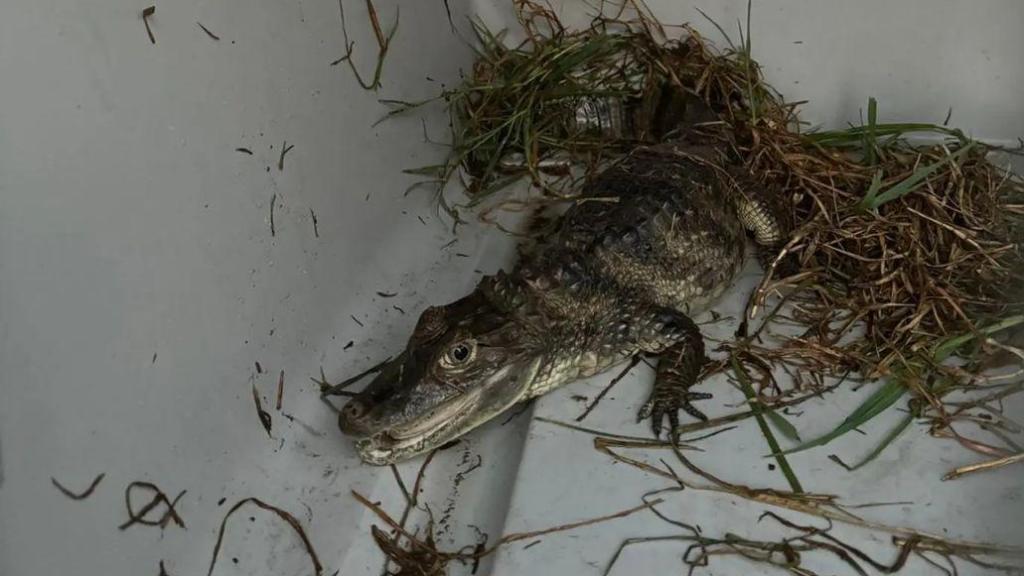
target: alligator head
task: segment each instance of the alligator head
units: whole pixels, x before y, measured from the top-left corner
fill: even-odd
[[[472,294],[445,306],[432,306],[422,313],[404,351],[384,366],[373,381],[358,395],[350,400],[341,411],[339,422],[342,431],[355,438],[360,457],[369,464],[386,465],[432,450],[486,422],[516,403],[527,398],[530,386],[541,365],[543,349],[521,313],[522,298],[505,275],[484,278]]]

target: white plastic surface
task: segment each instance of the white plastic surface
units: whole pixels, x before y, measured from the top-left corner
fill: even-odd
[[[160,559],[173,576],[207,573],[219,522],[229,505],[251,495],[288,510],[302,522],[329,575],[379,574],[383,562],[368,530],[377,519],[349,495],[354,489],[398,515],[403,499],[389,469],[361,466],[309,379],[323,370],[335,382],[397,351],[421,308],[463,295],[480,277],[509,263],[510,241],[491,227],[461,227],[456,244],[426,193],[402,194],[413,179],[400,170],[438,161],[445,151],[423,138],[445,139],[445,119],[437,108],[372,126],[385,110],[377,98],[417,99],[433,95],[471,62],[471,50],[449,30],[442,2],[405,2],[378,93],[363,92],[343,64],[329,65],[345,52],[336,1],[160,2],[150,22],[157,44],[149,44],[139,13],[148,3],[8,0],[0,8],[0,575],[75,574],[157,574]],[[770,81],[790,99],[808,99],[804,119],[832,127],[855,121],[868,96],[876,96],[884,121],[941,121],[952,106],[952,123],[984,139],[1011,142],[1024,133],[1023,3],[1015,1],[797,2],[755,2],[753,48]],[[594,452],[589,437],[531,419],[538,415],[570,421],[583,408],[573,395],[594,396],[611,374],[554,392],[509,422],[495,421],[434,459],[422,498],[433,512],[442,549],[477,543],[478,529],[494,543],[502,534],[547,527],[635,506],[641,493],[667,485]],[[837,493],[849,502],[912,501],[908,505],[864,510],[867,518],[965,538],[1022,544],[1022,473],[1019,466],[943,484],[940,475],[977,457],[914,426],[873,464],[850,475],[825,458],[831,452],[854,458],[871,447],[898,413],[829,446],[791,457],[806,488]],[[674,530],[645,512],[619,521],[513,544],[480,565],[483,574],[599,574],[622,538]],[[301,543],[283,522],[255,508],[233,516],[214,574],[310,574]],[[726,478],[749,485],[785,487],[780,473],[768,470],[763,439],[751,422],[700,443],[699,464]],[[761,509],[735,499],[690,492],[670,498],[662,510],[715,534],[775,537],[777,532],[754,523]],[[122,532],[124,487],[135,479],[155,482],[172,495],[188,490],[178,507],[188,529],[136,526]],[[584,423],[627,435],[647,432],[632,420],[651,375],[638,367]],[[683,544],[669,543],[631,549],[613,573],[679,573]],[[867,394],[847,390],[808,404],[795,423],[806,437],[825,430]],[[363,2],[345,1],[357,64],[366,76],[373,68],[375,45]],[[456,23],[475,13],[495,27],[512,26],[508,1],[450,1]],[[716,42],[721,40],[688,2],[648,1],[665,22],[689,20]],[[747,3],[730,0],[701,6],[730,31]],[[69,501],[50,484],[51,476],[77,491],[103,471],[107,476],[88,500]],[[250,394],[254,382],[273,418],[272,439],[260,427]],[[713,414],[739,401],[730,386],[710,381]],[[883,559],[892,559],[886,537],[856,533],[857,540]],[[395,17],[397,3],[375,3],[385,28]],[[706,573],[743,573],[744,569],[721,558]],[[420,461],[398,467],[410,488]],[[286,380],[281,413],[274,408],[280,371]],[[742,288],[717,310],[735,315]],[[564,13],[570,21],[584,4],[575,2]],[[294,146],[277,168],[283,142]],[[705,332],[727,334],[730,327],[718,324]],[[196,20],[221,37],[211,40]]]

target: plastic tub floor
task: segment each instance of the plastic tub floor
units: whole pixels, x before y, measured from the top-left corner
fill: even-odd
[[[303,524],[328,574],[377,575],[384,564],[368,530],[378,520],[349,494],[353,489],[398,515],[403,499],[390,469],[361,465],[310,381],[322,371],[335,382],[397,352],[423,307],[465,294],[480,277],[510,263],[510,240],[490,227],[462,227],[456,243],[425,192],[402,195],[413,179],[400,170],[436,162],[445,151],[423,138],[444,139],[446,118],[435,108],[373,126],[386,109],[377,98],[413,100],[433,95],[472,62],[469,47],[450,31],[442,2],[401,2],[400,24],[377,93],[360,90],[345,65],[330,66],[345,50],[335,1],[160,2],[149,21],[157,43],[151,45],[139,14],[147,3],[12,0],[0,7],[0,392],[0,574],[157,574],[160,560],[170,576],[206,574],[222,516],[235,501],[254,496],[289,511]],[[954,124],[989,140],[1012,142],[1024,132],[1023,4],[1014,1],[786,2],[754,3],[754,50],[770,81],[790,99],[809,99],[804,118],[831,127],[858,121],[859,107],[874,95],[885,120],[941,121],[952,106]],[[667,486],[665,481],[613,462],[593,450],[588,436],[539,421],[538,416],[571,421],[610,378],[609,374],[553,392],[513,419],[494,421],[435,458],[427,472],[421,501],[430,507],[442,549],[602,515],[637,505],[642,493]],[[871,465],[849,474],[826,459],[832,452],[850,460],[870,449],[899,415],[891,412],[863,432],[790,459],[807,489],[837,494],[850,503],[905,501],[902,505],[863,509],[868,519],[961,538],[1024,544],[1024,479],[1020,465],[947,483],[939,478],[977,457],[914,426]],[[620,520],[511,544],[480,564],[478,574],[600,574],[623,538],[678,533],[646,511]],[[285,523],[264,510],[245,508],[229,524],[214,574],[310,574],[313,570],[299,540]],[[769,468],[763,439],[752,422],[700,443],[699,465],[738,483],[784,488],[783,477]],[[756,520],[762,509],[742,500],[691,491],[669,496],[660,510],[715,534],[778,537],[778,530]],[[172,497],[186,490],[177,507],[186,526],[117,528],[127,519],[123,490],[134,480],[154,482]],[[647,434],[633,419],[652,375],[641,367],[615,389],[583,424],[622,434]],[[668,542],[629,548],[612,573],[679,573],[685,544]],[[794,422],[806,438],[823,432],[871,391],[844,390],[807,404]],[[376,51],[363,2],[345,2],[357,65],[368,75]],[[514,25],[507,1],[452,2],[453,16],[465,36],[467,15],[476,14],[496,27]],[[717,43],[722,41],[688,2],[648,1],[665,22],[691,21]],[[839,526],[835,530],[885,562],[895,558],[887,537]],[[753,264],[717,311],[734,316],[758,272]],[[722,414],[740,401],[730,386],[711,380],[701,387],[717,394],[708,411]],[[728,29],[745,11],[745,1],[701,5]],[[106,476],[89,499],[73,502],[57,492],[49,478],[81,491],[100,472]],[[706,574],[750,573],[741,559],[716,558]],[[273,418],[271,438],[263,431],[252,402],[254,384]],[[845,572],[832,558],[808,559],[819,573]],[[376,3],[385,26],[393,20],[397,3]],[[421,461],[397,467],[410,487]],[[731,332],[725,323],[704,327],[709,336]],[[280,412],[274,405],[281,372],[285,383]],[[907,573],[924,573],[929,566],[912,558]],[[565,18],[578,18],[583,3],[569,3]],[[197,20],[221,38],[216,42],[196,25]],[[473,567],[452,564],[453,575]]]

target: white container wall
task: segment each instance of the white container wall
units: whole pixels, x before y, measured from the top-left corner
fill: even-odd
[[[378,99],[422,100],[455,83],[472,62],[467,17],[478,16],[494,28],[515,27],[510,0],[449,1],[458,35],[454,35],[442,1],[375,2],[382,26],[400,20],[375,93],[361,89],[343,61],[345,47],[336,0],[158,2],[147,20],[156,43],[151,43],[140,14],[152,1],[7,0],[0,7],[0,575],[92,574],[159,574],[160,561],[171,576],[206,574],[223,516],[235,502],[252,496],[291,512],[305,529],[327,575],[378,575],[384,562],[369,532],[380,521],[350,494],[354,490],[399,516],[404,499],[391,470],[361,464],[310,379],[342,380],[399,351],[422,308],[462,296],[479,278],[511,263],[511,239],[487,225],[461,227],[456,238],[426,191],[403,194],[415,179],[401,170],[441,160],[448,121],[437,106],[375,125],[387,109]],[[861,110],[873,95],[883,121],[942,122],[952,108],[951,124],[987,141],[1012,144],[1024,134],[1024,3],[1014,0],[797,1],[754,1],[751,39],[768,80],[790,100],[805,100],[803,119],[828,128],[859,122]],[[420,499],[432,510],[439,547],[450,550],[511,533],[541,529],[636,506],[642,493],[667,486],[664,480],[615,463],[593,450],[589,436],[545,424],[537,416],[569,420],[613,377],[610,373],[557,391],[508,421],[501,417],[434,459]],[[874,445],[901,415],[892,411],[863,432],[790,458],[807,489],[837,494],[852,504],[900,500],[901,505],[862,509],[864,518],[959,538],[1024,545],[1024,479],[1019,465],[948,483],[939,480],[950,468],[974,462],[975,456],[914,426],[870,466],[849,474],[827,459],[833,452],[853,460]],[[601,574],[619,543],[626,537],[680,533],[645,511],[620,520],[514,543],[482,561],[477,574]],[[248,506],[231,517],[213,574],[312,574],[303,544],[287,524],[267,511]],[[769,470],[764,440],[753,421],[701,443],[700,465],[736,483],[785,488],[780,472]],[[711,534],[777,538],[778,528],[755,521],[763,509],[737,499],[692,491],[668,496],[662,510]],[[647,434],[633,418],[650,385],[650,371],[637,369],[585,421],[590,427],[627,434]],[[700,7],[731,32],[746,15],[746,1],[647,1],[663,22],[690,22],[716,44],[724,40],[695,9]],[[124,491],[134,481],[153,482],[173,497],[184,525],[118,527],[128,520]],[[680,573],[685,542],[631,547],[611,574]],[[823,432],[859,403],[871,389],[845,390],[809,404],[795,423],[808,437]],[[362,0],[343,0],[357,68],[371,78],[377,47]],[[896,558],[887,535],[836,527],[883,563]],[[759,272],[753,263],[718,312],[735,316]],[[709,575],[750,573],[742,560],[721,557],[705,570]],[[51,477],[77,492],[104,473],[91,497],[73,502],[51,485]],[[741,401],[735,390],[705,382],[719,408]],[[270,438],[262,428],[251,397],[254,385],[273,419]],[[834,556],[807,560],[818,573],[843,573]],[[583,22],[584,1],[561,6],[566,21]],[[410,489],[422,458],[396,467]],[[907,573],[926,574],[927,564],[912,558]],[[454,563],[451,574],[469,574],[473,566]],[[143,507],[152,495],[139,490],[134,507]],[[725,325],[706,328],[710,335],[732,333]],[[280,379],[284,382],[281,410],[275,407]]]

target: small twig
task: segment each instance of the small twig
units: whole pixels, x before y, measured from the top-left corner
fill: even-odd
[[[312,221],[315,238],[319,238],[318,225],[318,220],[316,215],[312,208],[310,209],[310,213]]]
[[[170,501],[164,514],[159,521],[159,525],[161,529],[166,528],[167,524],[172,520],[182,528],[185,529],[185,525],[175,510],[176,505],[187,492],[186,490],[182,490],[174,499]]]
[[[292,149],[294,148],[294,145],[288,145],[287,141],[284,141],[281,150],[279,157],[278,163],[278,167],[279,171],[283,171],[285,155]]]
[[[534,417],[536,421],[550,424],[572,430],[610,439],[626,441],[641,445],[648,447],[666,447],[670,445],[670,442],[652,438],[611,433],[597,429],[582,426],[541,416]]]
[[[310,380],[318,385],[321,392],[321,399],[324,403],[337,411],[337,409],[330,402],[326,400],[326,390],[330,390],[332,386],[326,379],[322,366],[320,368],[320,380],[310,376]],[[347,397],[354,397],[359,394],[343,390],[338,390],[329,394],[332,395]]]
[[[1024,452],[1022,452],[993,460],[961,467],[954,469],[942,477],[942,480],[951,480],[967,474],[993,469],[1012,464],[1024,461]]]
[[[428,454],[421,465],[414,482],[412,491],[410,494],[409,505],[402,515],[401,524],[404,527],[408,516],[411,511],[418,503],[418,499],[422,489],[422,482],[424,481],[426,470],[436,454],[441,449],[435,449]]]
[[[271,431],[272,425],[272,418],[268,411],[263,409],[261,398],[254,382],[252,388],[252,394],[259,419],[268,436],[272,437]]]
[[[676,430],[676,435],[705,430],[745,420],[753,415],[752,409],[723,416],[679,426]],[[535,420],[613,438],[648,442],[651,446],[666,447],[671,446],[672,442],[668,440],[659,440],[634,436],[625,436],[576,426],[560,421],[538,416]],[[769,408],[773,410],[798,405],[811,399],[818,398],[823,394],[836,388],[839,384],[834,384],[826,388],[790,400],[774,403]]]
[[[396,466],[391,465],[392,472],[405,498],[406,503],[399,522],[399,526],[404,530],[407,521],[413,509],[417,506],[422,482],[424,479],[426,470],[436,454],[442,448],[438,448],[431,451],[426,457],[420,467],[415,479],[412,491],[408,490],[398,471]],[[399,543],[402,533],[396,533],[391,540],[393,546],[397,548]],[[384,571],[386,575],[392,559],[389,555],[385,562]]]
[[[77,494],[71,491],[58,482],[55,478],[51,477],[51,482],[59,491],[72,500],[82,500],[90,496],[105,476],[105,473],[100,473],[83,492]]]
[[[367,369],[362,372],[339,383],[331,386],[323,377],[323,373],[321,368],[321,381],[312,380],[320,384],[321,389],[321,394],[325,396],[332,395],[339,395],[344,389],[371,374],[379,372],[392,360],[390,356],[383,361]]]
[[[449,3],[449,0],[442,0],[450,27],[454,31],[456,27],[454,26],[452,14]]]
[[[243,147],[239,147],[235,149],[235,151],[249,155],[253,155],[253,151],[251,149]]]
[[[938,552],[949,552],[955,550],[963,553],[989,555],[1001,555],[1013,558],[1024,558],[1024,548],[1017,546],[1006,546],[977,542],[949,540],[937,537],[917,535],[907,535],[895,534],[892,539],[894,544],[902,545],[907,541],[916,537],[919,541],[918,548]]]
[[[847,508],[855,509],[876,507],[893,506],[906,506],[913,505],[914,501],[894,501],[890,502],[874,502],[854,505],[848,504],[844,506]]]
[[[187,528],[175,509],[176,504],[184,495],[187,491],[182,491],[173,500],[169,500],[164,492],[154,484],[142,481],[134,481],[127,486],[125,492],[125,501],[129,519],[118,527],[122,531],[137,523],[152,526],[159,526],[163,529],[171,520],[181,528]],[[131,495],[133,488],[145,489],[154,493],[151,501],[137,511],[133,510]],[[167,508],[159,520],[149,520],[144,517],[160,504],[164,504]]]
[[[411,496],[395,464],[390,464],[389,467],[402,493],[407,504],[412,501]]]
[[[276,402],[276,410],[280,411],[282,408],[284,385],[284,377],[285,373],[283,369],[280,372],[277,389]]]
[[[391,30],[385,36],[382,31],[377,16],[376,11],[371,2],[367,0],[369,15],[379,47],[377,61],[371,83],[367,83],[359,73],[352,59],[353,52],[355,43],[350,41],[348,37],[343,0],[339,0],[339,9],[346,54],[331,63],[332,67],[344,61],[348,64],[356,80],[364,90],[377,90],[380,86],[380,80],[384,62],[392,40],[398,28],[399,14],[396,8],[396,18]]]
[[[272,237],[276,236],[276,232],[274,220],[274,210],[276,202],[276,198],[277,194],[275,192],[272,196],[270,204],[270,225],[271,233]]]
[[[900,546],[901,550],[896,560],[889,567],[873,559],[863,552],[852,546],[827,533],[832,527],[831,521],[826,529],[804,526],[793,523],[770,511],[765,511],[760,518],[768,517],[772,519],[786,527],[804,532],[805,536],[799,539],[813,545],[818,545],[842,557],[847,559],[835,549],[818,541],[810,540],[808,536],[817,536],[825,539],[852,554],[858,559],[867,563],[880,572],[885,573],[894,573],[901,569],[913,549],[921,538],[909,538]]]
[[[201,23],[198,21],[195,23],[211,38],[216,41],[219,41],[220,39],[218,36],[213,33]]]
[[[783,508],[868,529],[880,531],[904,538],[916,538],[924,542],[941,543],[949,548],[977,553],[1024,557],[1024,548],[1017,546],[1006,546],[983,543],[945,539],[940,536],[865,520],[848,512],[833,502],[835,497],[827,495],[785,493],[769,489],[755,489],[725,482],[699,469],[677,452],[677,457],[692,471],[712,481],[711,485],[700,485],[684,481],[676,474],[662,470],[643,461],[634,459],[615,452],[608,448],[614,443],[595,438],[594,448],[618,461],[647,472],[670,480],[688,489],[726,493],[759,503]]]
[[[356,500],[376,514],[382,520],[400,535],[405,537],[411,541],[414,545],[423,546],[423,544],[418,540],[388,514],[377,504],[368,499],[355,490],[350,490],[351,493]]]
[[[606,515],[535,531],[508,534],[500,539],[492,546],[481,551],[470,554],[443,554],[450,558],[469,559],[487,556],[493,553],[502,546],[514,542],[534,538],[552,533],[572,530],[576,528],[592,525],[628,516],[642,510],[649,509],[663,502],[663,499],[659,498],[637,506],[614,513]],[[351,493],[355,499],[375,513],[378,517],[396,531],[410,540],[415,545],[424,546],[416,539],[378,505],[372,502],[353,489]]]
[[[641,355],[635,355],[630,362],[618,375],[614,377],[606,387],[596,396],[592,402],[587,405],[584,411],[574,421],[579,422],[585,419],[611,389],[629,373],[641,360]]]
[[[494,545],[477,554],[481,556],[486,556],[496,551],[500,546],[517,541],[534,538],[552,533],[566,531],[581,527],[592,525],[628,516],[645,509],[650,509],[665,501],[658,498],[634,507],[610,514],[540,530],[508,534],[504,536]]]
[[[265,510],[272,512],[287,523],[298,534],[313,565],[315,576],[322,576],[323,568],[317,555],[299,520],[289,513],[281,509],[266,503],[255,497],[248,497],[234,504],[222,519],[209,567],[208,576],[212,575],[223,540],[228,520],[232,514],[245,505],[251,503]]]
[[[387,44],[387,42],[382,31],[377,14],[376,10],[371,0],[365,0],[369,18],[371,22],[372,28],[378,44],[379,49],[384,50]]]
[[[144,9],[141,14],[147,34],[152,44],[156,44],[155,38],[150,27],[149,20],[148,20],[155,12],[155,6],[151,6]]]

